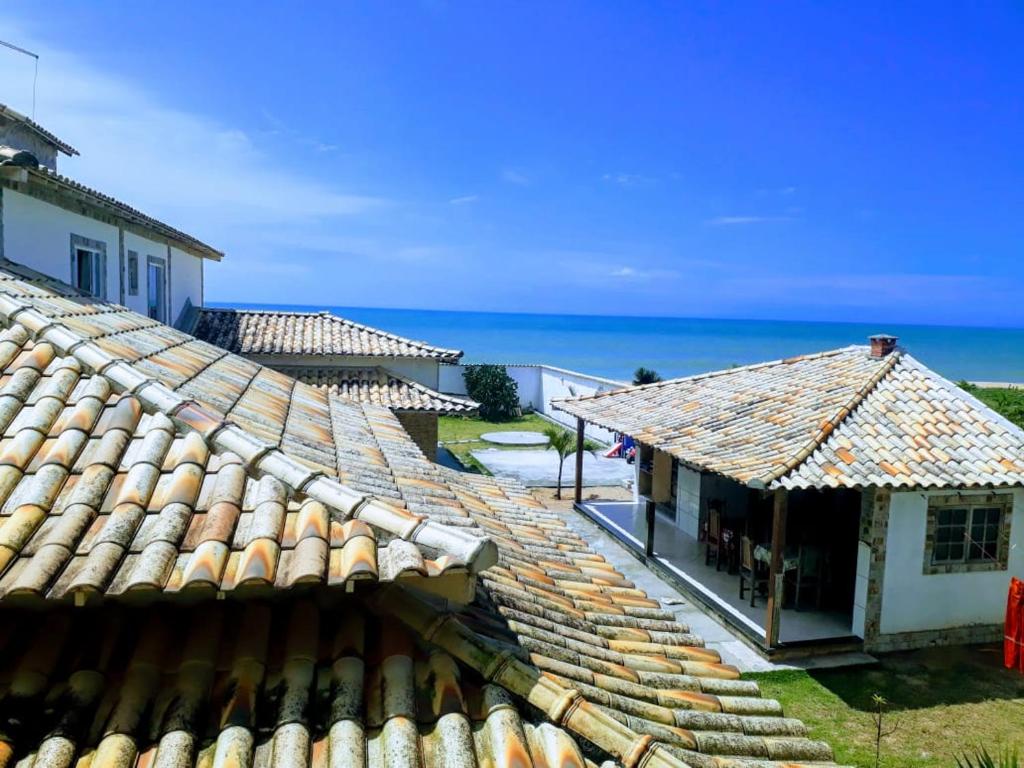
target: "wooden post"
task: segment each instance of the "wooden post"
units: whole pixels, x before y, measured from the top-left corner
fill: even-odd
[[[787,514],[788,510],[788,492],[783,489],[775,489],[773,500],[773,515],[771,549],[771,558],[769,574],[765,647],[770,648],[777,647],[780,627],[781,609],[784,596],[784,558]]]
[[[581,418],[577,418],[577,438],[575,464],[575,475],[574,498],[576,504],[581,503],[582,499],[583,456],[584,452],[585,432],[585,421]]]
[[[656,502],[649,498],[646,501],[645,513],[646,522],[645,555],[650,558],[654,556],[654,542],[656,514]]]

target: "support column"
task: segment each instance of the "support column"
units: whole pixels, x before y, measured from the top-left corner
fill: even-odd
[[[575,468],[575,480],[574,495],[575,503],[579,504],[582,500],[583,455],[584,453],[585,431],[585,423],[582,418],[578,418],[576,435],[577,439],[576,447]]]
[[[771,558],[769,574],[765,645],[771,649],[778,645],[781,609],[784,596],[784,560],[786,525],[788,509],[788,492],[783,489],[775,489],[773,500],[773,515],[771,549]]]
[[[649,498],[646,501],[645,513],[646,521],[645,554],[649,558],[654,556],[654,542],[656,514],[656,502]]]

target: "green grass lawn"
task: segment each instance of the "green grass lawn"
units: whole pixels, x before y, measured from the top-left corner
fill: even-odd
[[[439,441],[468,468],[485,474],[489,473],[469,454],[474,450],[485,448],[498,448],[504,450],[521,450],[525,447],[500,446],[483,441],[479,439],[482,434],[494,431],[532,431],[541,432],[554,425],[546,419],[534,413],[524,415],[520,418],[502,422],[491,422],[475,417],[443,416],[439,417]],[[473,442],[454,442],[468,440]]]
[[[833,746],[837,763],[870,768],[874,767],[875,733],[873,695],[877,693],[887,700],[883,728],[897,727],[895,733],[882,740],[881,765],[887,768],[955,768],[955,757],[974,746],[985,746],[993,755],[1001,750],[1015,748],[1024,753],[1024,675],[1003,668],[1000,646],[974,646],[923,650],[882,656],[877,667],[813,671],[783,671],[745,675],[758,681],[765,696],[781,701],[787,716],[798,718],[808,725],[814,738],[825,740]]]

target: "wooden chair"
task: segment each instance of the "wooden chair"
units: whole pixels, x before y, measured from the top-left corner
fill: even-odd
[[[809,589],[814,590],[815,609],[820,611],[822,599],[823,584],[825,576],[824,556],[821,548],[816,546],[800,545],[798,552],[798,565],[795,573],[794,596],[794,608],[800,611],[800,601],[802,593]]]
[[[706,542],[706,549],[705,566],[709,565],[713,557],[715,562],[717,572],[720,568],[722,549],[722,526],[721,528],[722,514],[719,505],[709,502],[708,509],[708,520]]]
[[[767,569],[764,564],[754,558],[754,548],[751,538],[744,536],[740,540],[740,566],[739,570],[740,580],[739,598],[743,601],[747,587],[746,585],[749,581],[750,599],[750,607],[755,606],[755,599],[759,588],[767,595],[769,578]]]

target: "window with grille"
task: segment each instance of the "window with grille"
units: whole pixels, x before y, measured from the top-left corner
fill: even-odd
[[[961,566],[973,569],[989,566],[994,568],[1005,567],[1006,554],[1004,548],[1012,503],[1006,496],[979,496],[975,502],[970,496],[964,497],[933,498],[930,503],[926,549],[929,554],[925,564],[934,568],[933,572],[949,572]]]

